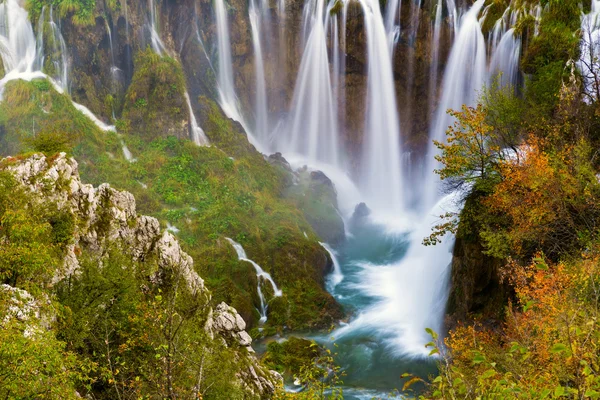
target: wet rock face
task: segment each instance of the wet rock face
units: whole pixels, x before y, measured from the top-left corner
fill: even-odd
[[[452,262],[451,287],[447,313],[449,317],[448,325],[451,329],[456,322],[465,321],[467,317],[476,314],[482,317],[482,321],[500,321],[510,290],[507,284],[502,282],[499,275],[499,270],[502,265],[502,261],[483,254],[483,248],[479,241],[474,241],[458,237],[455,243]]]
[[[62,23],[62,30],[68,47],[71,75],[71,92],[75,100],[84,104],[107,122],[114,115],[119,118],[135,69],[134,56],[149,45],[149,12],[146,1],[119,0],[114,8],[107,7],[104,2],[97,2],[97,18],[92,26],[75,26],[68,17]],[[423,150],[426,144],[429,123],[439,96],[438,85],[430,84],[431,75],[441,82],[453,32],[447,20],[441,29],[437,70],[432,67],[433,50],[431,45],[436,0],[419,1],[403,0],[400,17],[402,29],[393,54],[394,78],[405,146],[409,150]],[[177,59],[182,65],[194,110],[200,115],[199,95],[217,99],[218,47],[213,1],[204,0],[155,0],[159,32],[168,55]],[[285,0],[285,10],[279,10],[277,2],[272,2],[263,18],[272,22],[261,26],[262,44],[269,115],[284,115],[290,109],[304,45],[303,20],[304,0]],[[345,89],[345,101],[338,99],[340,107],[341,145],[357,157],[361,154],[366,105],[368,63],[367,56],[367,40],[362,8],[356,0],[348,4],[346,32],[339,34],[340,47],[345,56],[345,71],[337,84]],[[226,0],[235,86],[248,122],[252,127],[256,104],[255,58],[247,0]],[[329,18],[337,18],[340,28],[342,15],[338,13]]]

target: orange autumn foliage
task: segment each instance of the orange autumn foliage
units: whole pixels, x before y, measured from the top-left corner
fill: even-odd
[[[592,169],[588,167],[586,155],[589,151],[584,143],[568,147],[556,154],[545,151],[543,141],[531,138],[521,149],[521,155],[516,159],[503,160],[499,165],[500,173],[503,178],[495,188],[494,192],[482,201],[492,213],[503,216],[505,223],[500,226],[489,226],[482,235],[494,253],[494,245],[503,244],[505,249],[500,248],[495,255],[502,257],[530,257],[536,250],[543,250],[552,260],[572,249],[582,248],[580,241],[597,228],[600,211],[597,200],[600,196],[600,186]]]

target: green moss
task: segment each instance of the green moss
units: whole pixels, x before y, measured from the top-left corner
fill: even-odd
[[[335,16],[333,15],[338,15],[342,10],[344,6],[342,1],[340,0],[336,0],[336,1],[333,6],[330,10],[330,15]]]
[[[534,108],[540,109],[542,113],[547,115],[555,108],[558,98],[557,94],[563,80],[569,72],[565,66],[568,60],[577,60],[579,56],[579,47],[580,39],[578,32],[580,25],[580,9],[577,0],[548,0],[548,12],[543,14],[539,29],[539,35],[532,38],[523,55],[521,65],[524,72],[531,75],[531,81],[526,85],[528,98],[532,103]]]
[[[21,152],[31,150],[42,151],[52,154],[61,151],[69,151],[85,137],[98,138],[102,133],[92,122],[75,108],[69,98],[56,92],[46,80],[35,80],[31,82],[13,81],[8,83],[5,90],[5,98],[11,100],[0,103],[0,153],[4,155],[17,154]]]
[[[297,337],[291,337],[282,343],[275,341],[270,342],[267,346],[267,350],[262,359],[263,363],[269,367],[269,368],[284,374],[288,377],[292,377],[299,374],[303,366],[307,367],[313,364],[315,359],[320,356],[320,348],[315,342]]]
[[[138,53],[135,60],[135,69],[131,84],[128,89],[125,98],[123,112],[123,121],[129,133],[136,134],[148,141],[160,137],[164,137],[171,134],[180,137],[187,137],[188,133],[187,122],[188,118],[185,97],[185,80],[181,66],[177,61],[169,57],[161,57],[149,48]]]
[[[30,20],[35,23],[39,18],[43,7],[49,7],[51,6],[58,10],[60,16],[64,18],[65,17],[70,16],[74,24],[84,26],[93,24],[96,13],[96,0],[27,0],[26,6],[29,12]],[[111,0],[107,3],[111,4],[116,1]]]
[[[484,34],[490,32],[493,28],[498,19],[502,17],[504,12],[508,6],[509,2],[505,0],[490,0],[486,3],[487,9],[487,13],[484,21],[482,25],[482,30]]]

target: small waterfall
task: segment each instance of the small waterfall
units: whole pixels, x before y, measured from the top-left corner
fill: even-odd
[[[116,66],[115,61],[113,41],[112,30],[111,30],[109,22],[107,18],[105,18],[105,26],[108,34],[110,51],[111,63],[110,69],[111,73],[111,84],[112,82],[111,93],[116,94],[118,89],[119,77],[121,70]],[[112,115],[113,119],[116,119],[114,105],[111,105],[112,109]]]
[[[377,209],[398,213],[403,209],[402,185],[403,181],[401,172],[400,127],[395,94],[395,85],[382,15],[380,11],[379,0],[360,0],[364,13],[367,38],[368,58],[369,62],[368,71],[368,83],[366,124],[362,168],[364,172],[360,186],[363,193],[367,196],[369,203]]]
[[[331,285],[330,292],[343,280],[343,274],[338,258],[337,252],[330,247],[327,243],[320,242],[320,244],[328,253],[333,263],[333,271],[329,277],[329,281]]]
[[[433,123],[430,129],[430,140],[445,141],[445,133],[447,129],[453,122],[453,118],[447,114],[447,109],[460,109],[463,104],[472,105],[477,98],[477,91],[481,90],[487,78],[486,47],[484,37],[479,23],[478,16],[486,0],[477,0],[466,14],[462,17],[459,30],[447,64],[442,87],[442,97]],[[438,151],[431,141],[429,147],[426,183],[424,188],[423,201],[424,209],[430,208],[436,201],[438,197],[439,178],[433,172],[437,167],[437,163],[434,158]]]
[[[189,125],[190,123],[190,136],[192,141],[199,146],[205,146],[209,144],[209,141],[202,128],[198,124],[194,113],[189,95],[187,90],[184,95],[186,100],[190,117]]]
[[[158,16],[154,0],[148,0],[149,18],[149,25],[148,27],[150,35],[151,45],[153,49],[156,53],[161,55],[166,52],[166,48],[163,43],[158,30]]]
[[[239,260],[252,264],[256,271],[257,279],[257,291],[261,304],[261,308],[259,312],[261,316],[259,323],[264,323],[267,319],[267,310],[268,306],[261,288],[261,280],[267,280],[271,285],[275,297],[279,297],[282,296],[282,291],[277,286],[269,273],[265,272],[258,264],[248,258],[243,248],[240,244],[229,238],[225,238],[232,246],[236,252]]]
[[[231,45],[229,33],[229,26],[225,4],[225,0],[215,0],[215,15],[217,32],[218,50],[218,80],[219,102],[221,107],[226,115],[230,118],[240,122],[246,129],[247,125],[239,109],[239,101],[235,91],[231,53]]]
[[[53,78],[65,92],[68,92],[68,57],[66,44],[58,26],[54,19],[53,7],[51,5],[48,17],[46,17],[46,6],[43,6],[40,15],[37,27],[36,52],[35,70],[45,71],[46,54],[50,54],[52,66],[54,72],[52,75]],[[44,42],[44,35],[47,35],[47,40]]]
[[[249,11],[249,16],[252,34],[252,41],[254,49],[255,77],[256,81],[255,108],[255,123],[254,136],[258,138],[264,146],[269,147],[270,139],[268,122],[267,99],[264,64],[261,40],[261,18],[262,10],[256,7],[256,0],[250,0]]]
[[[442,24],[443,6],[442,0],[438,0],[435,9],[435,18],[433,24],[433,34],[431,47],[432,51],[429,81],[429,109],[431,113],[433,111],[438,83],[439,50],[441,45],[440,41]]]
[[[280,149],[294,153],[302,154],[312,160],[325,162],[334,165],[339,165],[337,116],[335,111],[329,64],[324,14],[325,10],[324,0],[311,0],[307,5],[312,5],[304,17],[304,24],[310,31],[303,54],[295,86],[291,110],[291,118],[288,122],[285,136],[280,135],[278,144]]]
[[[502,86],[508,85],[515,86],[518,82],[520,74],[519,65],[521,50],[521,40],[515,36],[514,28],[510,28],[506,32],[502,34],[501,38],[495,47],[493,53],[490,63],[490,78],[494,79],[501,73],[500,82]]]
[[[393,55],[395,46],[400,36],[401,27],[400,23],[400,19],[402,6],[402,0],[389,0],[386,6],[385,27],[388,39],[388,43],[390,55]]]

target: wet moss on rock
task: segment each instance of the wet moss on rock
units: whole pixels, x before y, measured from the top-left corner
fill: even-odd
[[[135,60],[135,69],[132,81],[126,93],[123,112],[123,119],[129,133],[136,134],[148,141],[159,137],[174,136],[181,138],[188,138],[188,122],[187,107],[185,97],[185,80],[181,66],[175,59],[158,55],[149,48],[138,53]]]

